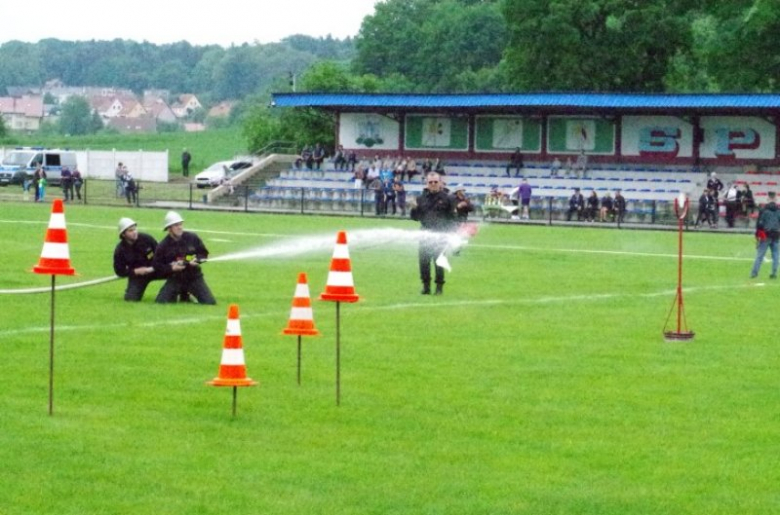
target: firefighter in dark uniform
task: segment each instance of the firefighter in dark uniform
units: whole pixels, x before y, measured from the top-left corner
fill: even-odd
[[[164,228],[169,234],[158,244],[153,263],[154,268],[160,272],[166,281],[157,296],[155,302],[160,303],[169,303],[176,302],[178,294],[186,292],[194,296],[200,304],[216,304],[216,301],[205,281],[200,265],[208,258],[208,251],[199,237],[194,233],[184,231],[183,226],[184,219],[177,213],[169,210],[165,217]]]
[[[430,270],[431,261],[434,261],[435,271],[436,295],[442,294],[445,281],[443,268],[435,263],[436,259],[445,250],[447,243],[447,238],[442,233],[450,232],[456,230],[456,207],[454,197],[447,192],[438,173],[432,172],[425,177],[427,186],[416,200],[416,204],[410,213],[412,219],[420,222],[423,230],[429,232],[420,239],[419,248],[419,261],[420,277],[423,285],[422,294],[430,294],[431,275]]]
[[[156,273],[152,263],[157,245],[157,241],[150,235],[138,232],[136,222],[129,218],[123,218],[119,220],[118,229],[120,241],[115,248],[113,258],[114,270],[117,276],[129,278],[124,297],[125,301],[140,301],[143,296],[148,285],[152,280],[159,279],[160,275]]]

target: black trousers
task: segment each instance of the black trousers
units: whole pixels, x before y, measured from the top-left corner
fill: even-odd
[[[128,277],[127,287],[125,291],[124,300],[136,302],[141,301],[148,285],[155,278],[150,275],[145,276],[132,276]]]
[[[194,296],[197,300],[199,304],[216,304],[216,300],[206,283],[202,275],[198,277],[185,279],[180,277],[172,277],[168,278],[155,299],[156,303],[176,303],[181,293],[188,293]]]
[[[442,253],[446,246],[447,242],[445,235],[433,235],[425,235],[420,241],[418,251],[420,276],[421,280],[424,285],[429,285],[431,281],[431,261],[434,265],[435,275],[435,283],[442,285],[445,283],[445,270],[441,267],[435,264],[436,258]]]

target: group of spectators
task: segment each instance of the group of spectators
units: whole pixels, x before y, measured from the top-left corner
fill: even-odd
[[[614,198],[608,191],[600,199],[594,189],[587,198],[584,197],[579,188],[575,188],[573,193],[569,200],[566,220],[571,221],[575,216],[578,221],[586,221],[591,223],[597,220],[601,222],[615,221],[621,224],[624,220],[626,209],[626,200],[620,189],[615,190]]]
[[[712,228],[717,228],[719,217],[720,195],[725,188],[725,194],[724,198],[726,221],[728,227],[734,227],[736,219],[739,215],[748,216],[754,212],[756,206],[752,190],[747,183],[743,183],[741,190],[736,182],[731,182],[726,189],[715,172],[712,172],[706,186],[699,197],[698,214],[694,226],[697,227],[705,223]]]
[[[138,194],[139,186],[126,165],[121,162],[119,162],[115,170],[116,188],[117,197],[122,196],[126,198],[128,205],[135,205],[138,201]]]

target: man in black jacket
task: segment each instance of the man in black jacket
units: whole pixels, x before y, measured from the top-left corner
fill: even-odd
[[[431,294],[430,285],[431,281],[430,264],[434,261],[436,287],[435,294],[440,296],[443,292],[444,276],[444,269],[435,262],[438,256],[442,254],[447,244],[447,237],[442,233],[451,232],[456,228],[455,213],[456,207],[454,198],[445,189],[439,173],[431,172],[426,177],[426,186],[421,195],[417,197],[415,206],[410,213],[412,219],[421,223],[422,229],[429,232],[421,237],[418,250],[420,277],[423,285],[422,294]]]
[[[177,212],[170,211],[166,214],[164,228],[169,234],[158,244],[153,263],[154,268],[160,272],[166,281],[157,296],[155,302],[160,303],[169,303],[176,302],[178,294],[186,292],[194,296],[200,304],[216,304],[216,301],[205,281],[200,265],[208,258],[208,251],[202,241],[195,233],[183,231],[183,219]]]
[[[780,240],[780,214],[776,202],[776,194],[773,190],[768,193],[768,202],[760,212],[756,227],[756,257],[749,277],[753,278],[757,277],[764,259],[767,249],[771,249],[772,259],[772,266],[770,278],[776,280],[780,256],[778,240]]]
[[[157,241],[148,234],[138,232],[136,222],[129,218],[123,218],[119,220],[118,229],[120,241],[115,248],[113,258],[114,272],[120,277],[126,277],[128,281],[124,297],[125,301],[140,301],[143,296],[148,285],[151,281],[161,277],[152,265],[153,258],[157,247]]]

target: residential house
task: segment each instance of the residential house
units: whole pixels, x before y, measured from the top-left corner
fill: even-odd
[[[184,118],[188,116],[197,109],[202,109],[203,107],[196,97],[191,94],[184,94],[179,96],[177,102],[176,102],[170,106],[178,118]]]
[[[106,126],[114,129],[123,134],[144,133],[155,133],[157,128],[156,121],[153,117],[147,115],[140,117],[133,118],[121,117],[115,117],[110,119],[106,122]]]
[[[144,104],[143,106],[147,113],[159,122],[170,123],[177,123],[177,118],[175,114],[168,104],[161,98],[145,97]]]
[[[222,101],[217,104],[210,109],[209,109],[207,117],[210,118],[227,118],[230,114],[236,102],[228,101]]]
[[[43,108],[43,100],[42,96],[36,95],[25,95],[19,98],[13,97],[0,97],[0,114],[3,118],[8,129],[20,131],[37,131],[40,127],[44,115]]]

